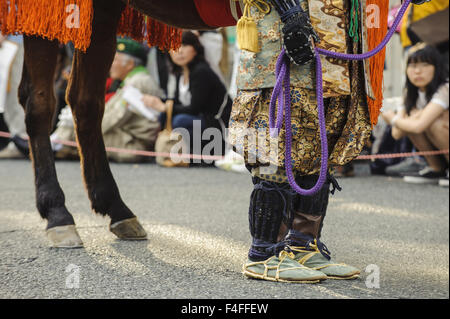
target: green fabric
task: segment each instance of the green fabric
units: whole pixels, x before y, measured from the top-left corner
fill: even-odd
[[[360,272],[357,268],[345,264],[341,264],[337,263],[332,260],[327,259],[320,253],[316,253],[302,264],[307,267],[312,269],[316,269],[325,274],[330,278],[346,279],[347,278],[354,278],[360,274]],[[312,252],[304,252],[295,254],[295,260],[300,261],[302,258],[311,253]]]
[[[349,36],[353,39],[354,42],[358,42],[359,40],[358,20],[359,4],[359,0],[352,0],[351,17],[349,32]]]
[[[148,74],[149,73],[146,67],[142,66],[138,66],[128,73],[124,80],[121,84],[120,87],[121,89],[126,84],[126,80],[140,73],[144,73]]]
[[[327,278],[325,274],[320,271],[314,270],[303,266],[289,256],[279,257],[274,256],[263,262],[253,262],[249,259],[244,266],[243,272],[247,277],[272,281],[307,283],[309,282],[316,283]],[[277,271],[279,271],[279,275],[277,278]],[[270,269],[265,273],[266,268]]]
[[[140,59],[144,62],[147,58],[147,52],[144,46],[140,43],[130,39],[124,38],[121,38],[117,39],[117,52],[127,54]]]

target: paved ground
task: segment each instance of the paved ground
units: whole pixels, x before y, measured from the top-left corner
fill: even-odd
[[[67,206],[75,217],[86,249],[76,250],[57,250],[49,248],[44,233],[45,224],[35,210],[32,167],[28,161],[0,161],[0,298],[226,298],[449,298],[449,191],[435,186],[418,186],[404,184],[401,180],[361,175],[355,178],[339,180],[344,190],[332,199],[324,231],[324,240],[336,259],[359,267],[362,271],[361,279],[350,281],[326,281],[317,285],[280,284],[245,279],[240,272],[250,242],[247,214],[251,182],[248,176],[206,168],[176,169],[163,169],[153,165],[113,165],[112,168],[124,198],[143,223],[149,234],[148,242],[135,243],[118,241],[107,229],[108,220],[93,214],[82,186],[79,164],[74,162],[59,162],[57,166],[61,185],[65,191]],[[370,288],[367,283],[374,283],[379,268],[379,288]],[[74,279],[79,273],[79,287]]]

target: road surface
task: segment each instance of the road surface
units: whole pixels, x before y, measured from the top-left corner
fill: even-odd
[[[322,238],[331,251],[335,260],[359,267],[362,271],[361,279],[350,281],[338,281],[328,280],[316,285],[283,284],[246,279],[240,272],[251,240],[248,228],[248,202],[252,187],[249,175],[225,172],[212,168],[164,169],[152,164],[132,165],[111,165],[124,200],[139,218],[150,236],[147,242],[121,242],[108,231],[108,219],[93,214],[82,184],[79,164],[75,162],[56,162],[60,183],[65,192],[67,206],[74,216],[86,248],[75,250],[58,250],[49,248],[44,231],[46,225],[35,210],[33,176],[30,161],[0,161],[0,298],[110,298],[231,299],[376,298],[449,298],[449,190],[435,186],[421,186],[405,184],[401,180],[378,176],[369,176],[363,172],[354,178],[339,180],[344,191],[335,195],[331,200]]]

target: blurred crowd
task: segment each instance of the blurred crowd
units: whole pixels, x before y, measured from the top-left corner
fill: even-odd
[[[162,152],[169,145],[162,132],[181,129],[188,134],[180,137],[189,154],[199,154],[211,140],[200,138],[201,142],[196,148],[195,138],[212,128],[221,133],[219,147],[215,147],[207,154],[223,158],[214,162],[201,162],[200,165],[214,165],[222,169],[242,172],[246,171],[243,159],[227,148],[225,131],[230,116],[232,101],[236,94],[235,79],[238,69],[239,51],[231,39],[232,32],[223,29],[212,31],[184,31],[181,49],[176,52],[163,52],[155,48],[149,48],[130,39],[118,38],[117,50],[106,87],[105,107],[102,130],[106,146],[127,150],[150,151]],[[421,6],[413,6],[406,16],[393,41],[401,41],[403,52],[398,58],[399,63],[406,66],[404,77],[403,95],[387,99],[371,142],[366,147],[365,154],[417,153],[438,150],[449,150],[448,19],[448,0],[434,0]],[[8,49],[14,51],[14,57],[8,65],[8,83],[4,97],[0,93],[0,131],[11,133],[11,138],[0,138],[0,158],[24,158],[28,156],[28,148],[24,114],[16,93],[20,82],[23,60],[23,39],[19,36],[4,37],[0,35],[0,54],[7,54]],[[449,154],[377,159],[369,162],[371,174],[403,177],[405,182],[437,184],[448,187],[449,171]],[[70,74],[74,49],[69,45],[60,47],[55,85],[56,99],[56,109],[51,139],[56,159],[78,159],[77,149],[60,141],[76,141],[71,109],[66,103],[65,94]],[[154,157],[146,157],[127,152],[108,152],[109,159],[116,162],[136,163],[154,161]],[[345,166],[334,168],[335,174],[342,177],[355,176],[354,162]],[[175,162],[168,158],[162,158],[156,162],[167,167],[188,165]]]
[[[224,155],[226,150],[225,133],[231,110],[232,98],[229,91],[234,49],[230,46],[225,30],[219,30],[203,32],[186,30],[183,34],[181,47],[178,51],[164,52],[155,48],[150,48],[129,38],[118,38],[116,53],[105,88],[105,106],[102,127],[103,136],[106,146],[133,151],[155,151],[160,133],[169,126],[173,131],[184,129],[187,133],[184,142],[188,153],[201,153],[208,140],[203,141],[198,150],[194,146],[194,138],[195,132],[202,139],[204,131],[214,128],[220,132],[220,147],[216,147],[208,154],[218,158]],[[20,48],[10,66],[10,78],[5,108],[1,110],[0,131],[10,132],[12,139],[2,139],[0,158],[23,158],[28,156],[27,138],[24,112],[17,98],[17,90],[20,83],[23,60],[23,38],[19,37],[2,37],[1,42],[4,48],[14,41],[14,47]],[[73,117],[70,106],[66,104],[65,96],[71,71],[74,49],[70,44],[60,47],[55,83],[56,109],[51,139],[56,159],[78,159],[77,149],[60,141],[76,141]],[[111,161],[130,163],[152,161],[152,157],[146,157],[126,152],[107,152]],[[168,166],[177,166],[166,158],[163,162]],[[168,111],[169,101],[173,101]],[[171,120],[167,124],[169,115]],[[200,162],[206,165],[211,163]]]

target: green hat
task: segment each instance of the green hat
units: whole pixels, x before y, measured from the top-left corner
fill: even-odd
[[[147,58],[147,51],[144,46],[140,43],[130,39],[124,38],[118,38],[117,41],[117,52],[118,52],[130,55],[137,58],[141,59],[145,65]]]

